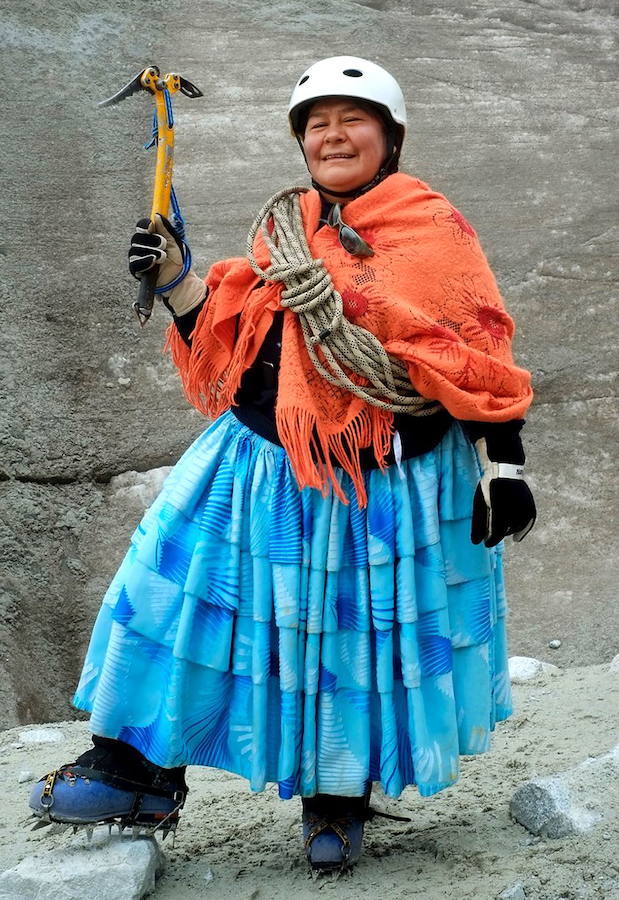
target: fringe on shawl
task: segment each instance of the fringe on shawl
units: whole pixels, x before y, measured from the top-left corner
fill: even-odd
[[[169,351],[181,377],[185,393],[189,401],[200,411],[211,418],[215,418],[232,406],[244,372],[252,362],[247,362],[247,350],[256,330],[253,323],[242,329],[236,340],[233,353],[223,349],[216,355],[212,353],[211,339],[206,328],[202,327],[209,313],[206,304],[199,316],[191,336],[192,344],[191,350],[180,335],[174,323],[169,326],[167,332],[165,350]],[[229,328],[235,328],[232,321]]]
[[[334,461],[350,476],[355,489],[357,501],[361,508],[367,506],[367,495],[359,455],[360,449],[372,446],[381,472],[386,468],[386,457],[390,449],[393,426],[393,414],[384,412],[374,407],[364,406],[339,433],[330,433],[320,426],[317,416],[309,410],[298,407],[287,407],[283,409],[278,406],[276,410],[276,424],[279,437],[288,456],[300,489],[310,487],[318,489],[325,497],[331,485],[339,500],[347,504],[347,500],[335,472]]]

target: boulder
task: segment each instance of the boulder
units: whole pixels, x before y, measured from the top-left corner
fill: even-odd
[[[619,811],[616,805],[616,792],[608,789],[615,786],[619,777],[619,743],[612,750],[601,756],[587,759],[571,769],[549,776],[534,778],[520,786],[513,795],[510,804],[510,810],[512,817],[534,834],[550,838],[556,838],[588,831],[601,821],[609,821],[617,816]]]
[[[551,675],[558,674],[560,670],[557,666],[531,657],[519,656],[514,656],[509,658],[509,672],[511,682],[518,684],[525,683],[545,674]]]
[[[163,871],[163,858],[155,838],[141,838],[134,841],[127,835],[108,835],[107,827],[95,829],[92,840],[89,844],[84,834],[79,835],[63,848],[54,850],[45,855],[28,856],[15,866],[0,874],[0,900],[38,900],[42,897],[55,897],[64,900],[98,900],[102,897],[109,897],[115,900],[139,900],[154,890],[156,877]]]

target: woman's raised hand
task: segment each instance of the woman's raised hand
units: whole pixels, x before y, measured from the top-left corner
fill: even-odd
[[[147,218],[140,219],[136,224],[136,229],[131,239],[128,255],[129,261],[129,270],[132,276],[139,280],[143,274],[158,265],[157,286],[162,286],[174,280],[181,271],[183,263],[183,254],[182,243],[178,234],[169,221],[161,215],[157,214],[154,222]]]
[[[166,285],[174,281],[182,273],[184,261],[184,252],[183,243],[178,233],[166,217],[156,214],[154,222],[147,218],[140,219],[136,224],[136,229],[131,239],[128,255],[129,261],[129,270],[132,276],[139,280],[148,271],[158,265],[157,288]],[[206,285],[191,268],[178,284],[162,294],[175,315],[181,316],[195,307],[206,296]]]

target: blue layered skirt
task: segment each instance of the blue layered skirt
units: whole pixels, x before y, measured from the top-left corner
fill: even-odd
[[[93,733],[129,742],[158,766],[203,765],[231,771],[246,778],[255,792],[276,781],[281,798],[320,793],[361,796],[368,780],[380,782],[386,795],[395,797],[413,783],[425,797],[457,781],[460,755],[486,752],[495,723],[511,714],[501,550],[472,545],[469,535],[472,500],[479,473],[474,451],[456,423],[433,451],[387,468],[365,472],[368,506],[360,510],[349,477],[340,475],[348,505],[310,488],[299,491],[285,451],[257,435],[228,413],[216,420],[183,455],[135,532],[128,552],[107,592],[95,624],[74,703],[90,713]]]

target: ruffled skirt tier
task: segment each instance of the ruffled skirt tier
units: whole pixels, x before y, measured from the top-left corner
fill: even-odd
[[[228,412],[212,424],[183,455],[135,532],[129,550],[104,599],[93,633],[74,702],[78,708],[91,711],[93,733],[129,742],[159,766],[209,765],[247,777],[253,791],[277,781],[281,797],[321,793],[360,796],[368,780],[380,782],[386,794],[396,798],[407,784],[416,784],[421,795],[428,796],[456,782],[460,755],[486,752],[494,725],[512,712],[507,657],[501,551],[470,544],[471,501],[479,475],[475,452],[455,424],[435,450],[387,469],[365,472],[368,508],[358,508],[350,478],[341,477],[349,505],[311,489],[299,491],[285,451],[253,433]]]

